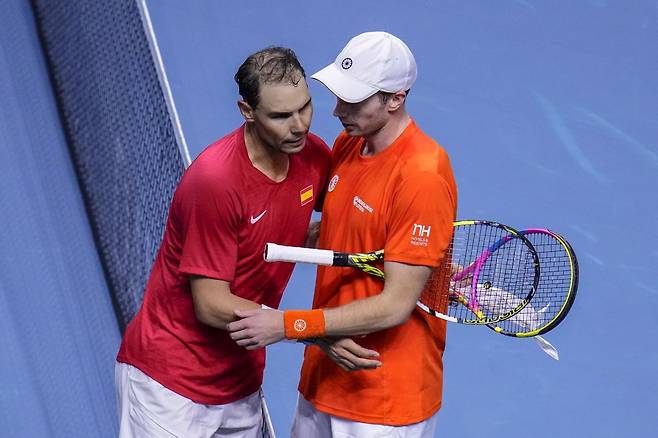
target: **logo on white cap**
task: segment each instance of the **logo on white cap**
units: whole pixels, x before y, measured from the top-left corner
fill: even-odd
[[[353,63],[351,58],[344,58],[341,64],[342,68],[347,70],[348,69],[352,66],[352,62]]]
[[[319,80],[339,98],[350,103],[358,103],[380,91],[391,93],[408,90],[415,82],[417,75],[417,69],[414,57],[410,50],[403,41],[391,34],[384,32],[365,32],[351,39],[336,58],[334,62],[311,76],[315,79]]]

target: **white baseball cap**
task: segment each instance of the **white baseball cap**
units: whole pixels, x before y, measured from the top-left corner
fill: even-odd
[[[409,90],[415,82],[417,75],[417,69],[414,57],[407,45],[397,37],[386,32],[366,32],[352,38],[336,58],[334,62],[311,76],[325,85],[334,94],[343,101],[350,103],[358,103],[380,91],[392,93]]]

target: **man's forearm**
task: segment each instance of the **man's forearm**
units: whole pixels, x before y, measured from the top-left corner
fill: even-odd
[[[316,338],[326,336],[350,336],[366,334],[398,325],[406,321],[410,316],[431,272],[430,267],[409,265],[396,262],[385,262],[386,282],[382,291],[376,295],[333,308],[306,310],[288,310],[284,312],[269,310],[238,312],[242,319],[229,324],[228,329],[231,333],[231,337],[240,345],[248,349],[260,348],[285,338],[294,339]]]
[[[205,324],[222,329],[226,329],[226,325],[231,322],[236,320],[235,310],[242,310],[257,309],[261,307],[261,305],[254,302],[231,294],[231,296],[219,303],[212,303],[200,312],[195,309],[198,319]]]
[[[330,336],[347,336],[367,334],[404,323],[409,317],[415,306],[416,302],[422,291],[431,272],[430,268],[389,262],[385,264],[387,278],[384,288],[380,294],[356,301],[334,308],[324,309],[325,327],[326,334]]]
[[[324,309],[326,336],[347,336],[362,335],[381,330],[401,324],[407,320],[414,307],[391,302],[390,296],[382,294],[352,302],[348,304],[335,308]]]
[[[260,308],[260,304],[251,301],[232,294],[227,282],[205,278],[196,278],[191,280],[191,286],[195,312],[197,319],[204,324],[221,329],[226,329],[227,324],[237,319],[235,314],[235,310],[247,310]]]

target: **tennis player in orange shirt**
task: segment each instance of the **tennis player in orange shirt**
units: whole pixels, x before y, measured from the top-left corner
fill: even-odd
[[[406,99],[417,75],[415,59],[407,46],[399,38],[384,32],[367,32],[354,37],[331,64],[312,76],[324,84],[338,98],[334,113],[346,129],[336,139],[332,152],[332,171],[324,204],[318,247],[347,252],[385,250],[385,284],[361,271],[335,267],[319,267],[312,310],[252,310],[235,312],[241,319],[229,324],[228,329],[236,343],[248,349],[260,348],[283,339],[321,338],[317,344],[306,348],[299,387],[300,394],[292,432],[293,437],[371,436],[422,437],[433,436],[442,393],[442,357],[445,345],[445,322],[414,309],[432,270],[440,265],[452,236],[452,223],[456,217],[457,191],[447,153],[420,129],[406,111]]]

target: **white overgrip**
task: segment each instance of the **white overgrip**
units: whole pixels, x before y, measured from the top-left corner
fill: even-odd
[[[333,265],[334,251],[327,250],[279,245],[272,243],[266,243],[264,253],[264,258],[266,262],[277,262],[306,263],[329,266]]]

